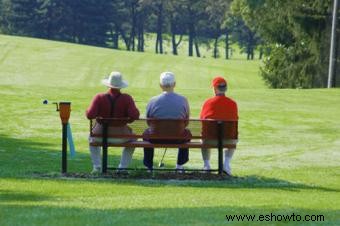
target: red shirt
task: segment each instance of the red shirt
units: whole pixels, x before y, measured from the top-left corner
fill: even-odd
[[[224,95],[217,95],[217,96],[207,99],[203,105],[202,108],[200,116],[201,119],[218,119],[227,121],[232,120],[238,121],[238,110],[236,102],[229,98]]]
[[[137,108],[133,99],[130,95],[126,94],[121,94],[119,90],[115,89],[111,89],[106,93],[101,93],[96,95],[93,99],[89,107],[86,111],[86,115],[88,119],[93,119],[97,117],[109,118],[109,117],[121,118],[125,118],[127,117],[134,120],[139,118],[139,111]],[[116,99],[115,106],[113,113],[110,117],[111,108],[112,103],[106,94],[110,94],[113,99],[119,94],[121,95]]]

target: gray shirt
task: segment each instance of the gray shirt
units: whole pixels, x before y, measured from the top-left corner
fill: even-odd
[[[147,106],[147,110],[146,115],[147,118],[151,118],[172,119],[187,119],[189,118],[190,112],[189,105],[187,99],[183,96],[180,95],[173,92],[163,92],[163,93],[159,95],[152,98],[149,102]]]

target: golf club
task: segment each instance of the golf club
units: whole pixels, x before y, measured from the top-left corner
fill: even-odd
[[[161,168],[165,166],[165,163],[164,165],[163,160],[167,150],[167,148],[165,148],[163,155],[160,162],[159,163],[159,167]]]

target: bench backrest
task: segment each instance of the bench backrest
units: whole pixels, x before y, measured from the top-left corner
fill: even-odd
[[[105,119],[97,119],[96,123],[105,124],[111,127],[127,125],[132,129],[133,135],[119,134],[115,133],[114,137],[119,138],[133,137],[138,138],[145,138],[144,133],[146,129],[150,128],[152,132],[153,136],[152,138],[163,139],[179,139],[188,138],[183,135],[188,133],[183,133],[183,131],[188,130],[190,131],[190,139],[218,139],[220,131],[218,127],[220,121],[222,124],[222,130],[223,139],[238,139],[238,122],[236,121],[203,120],[193,119],[186,120],[174,119],[139,119],[134,121],[130,124],[128,119],[107,118]],[[94,124],[91,120],[90,130],[91,132]],[[108,137],[112,137],[109,133]],[[146,138],[150,138],[150,134],[149,136]]]
[[[202,126],[202,138],[205,139],[215,139],[219,137],[219,131],[220,131],[218,127],[220,122],[222,123],[222,127],[221,132],[222,130],[222,134],[221,136],[225,139],[238,139],[238,121],[218,121],[212,120],[214,121],[208,120],[203,120],[202,122],[201,120]]]
[[[188,123],[188,120],[176,120],[168,119],[164,120],[156,119],[149,119],[148,118],[147,123],[149,125],[150,131],[154,136],[165,137],[170,137],[177,136],[183,134]]]

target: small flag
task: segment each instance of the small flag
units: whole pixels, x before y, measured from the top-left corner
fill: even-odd
[[[67,126],[67,139],[69,144],[70,154],[70,155],[72,158],[75,157],[76,152],[73,140],[71,129],[70,123],[68,123]]]

